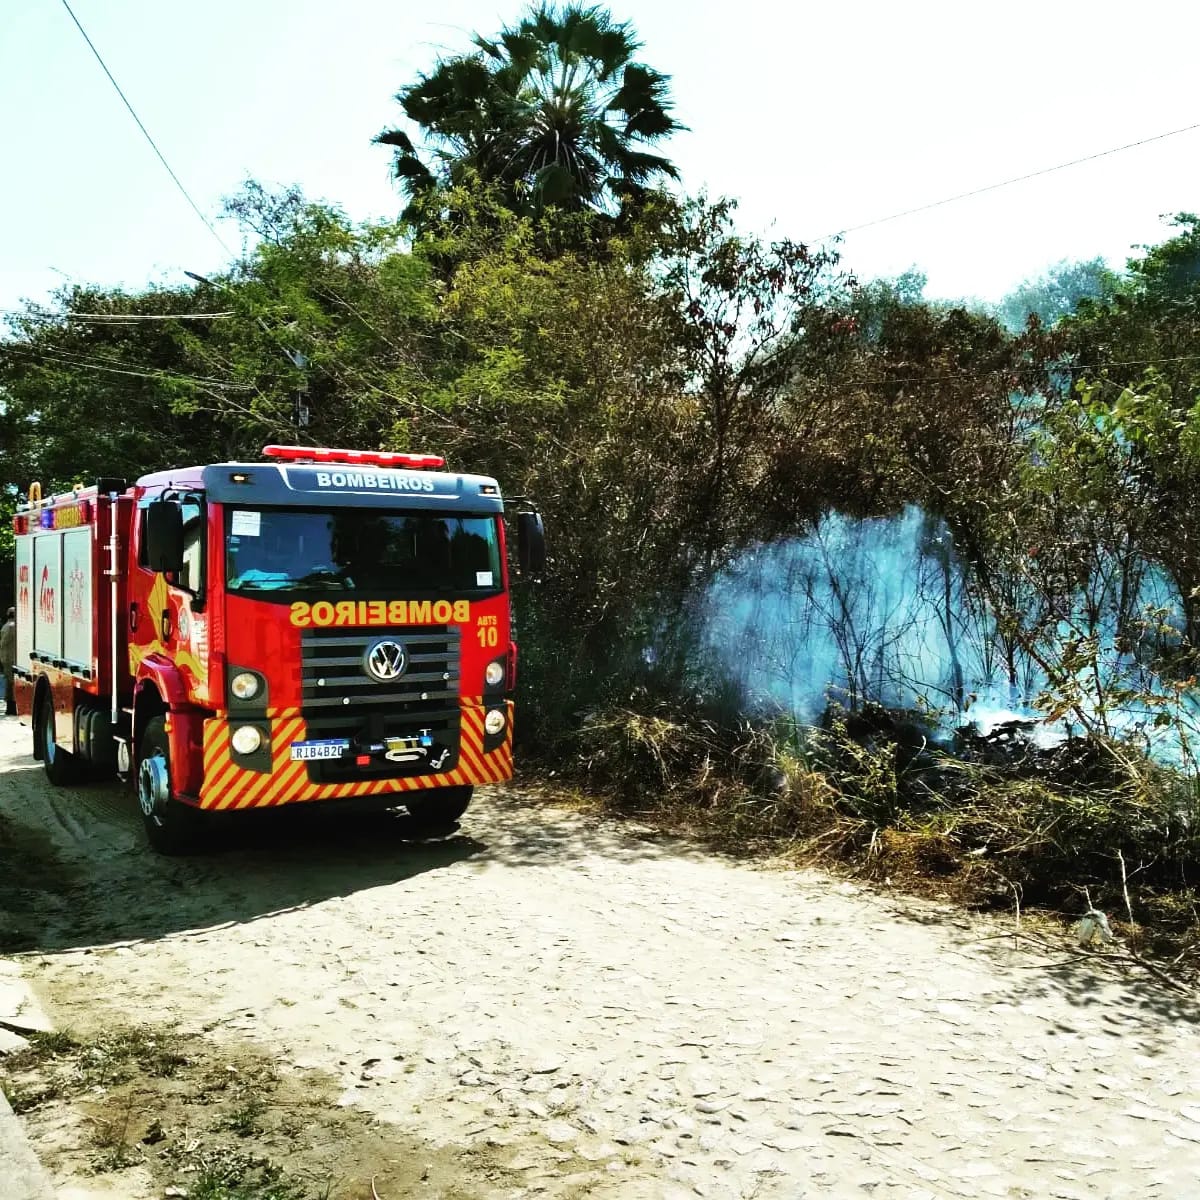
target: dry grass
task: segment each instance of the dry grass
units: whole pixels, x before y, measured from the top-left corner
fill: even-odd
[[[368,1200],[372,1197],[454,1197],[535,1192],[542,1173],[518,1162],[523,1149],[545,1149],[538,1134],[514,1142],[481,1140],[465,1146],[430,1140],[417,1117],[411,1129],[398,1122],[378,1122],[360,1107],[339,1104],[345,1081],[324,1072],[281,1065],[275,1053],[263,1047],[174,1030],[133,1026],[78,1039],[65,1034],[35,1035],[28,1050],[0,1058],[0,1083],[10,1096],[18,1097],[34,1147],[59,1178],[90,1192],[92,1176],[105,1176],[99,1186],[105,1195],[128,1195],[124,1171],[150,1176],[158,1195],[186,1195],[187,1200]]]
[[[263,1135],[262,1120],[274,1095],[274,1075],[270,1062],[242,1061],[237,1070],[212,1061],[209,1048],[170,1029],[133,1026],[108,1031],[93,1039],[79,1040],[66,1033],[33,1034],[29,1048],[0,1060],[0,1081],[16,1111],[32,1115],[56,1105],[78,1105],[85,1117],[86,1143],[77,1149],[92,1173],[113,1174],[135,1165],[145,1166],[165,1185],[184,1187],[190,1200],[317,1200],[330,1194],[327,1186],[297,1181],[257,1145],[249,1147],[237,1143]],[[211,1114],[207,1131],[196,1118],[199,1113]],[[263,1080],[269,1090],[260,1095],[256,1088]]]

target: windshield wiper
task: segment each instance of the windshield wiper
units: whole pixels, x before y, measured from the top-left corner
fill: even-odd
[[[343,572],[327,570],[317,570],[291,582],[291,586],[302,587],[320,584],[330,586],[334,586],[344,590],[352,585]]]

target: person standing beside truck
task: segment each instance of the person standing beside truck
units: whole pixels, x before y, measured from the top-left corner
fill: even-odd
[[[16,650],[16,633],[15,608],[11,607],[7,610],[6,620],[0,628],[0,667],[3,673],[5,688],[5,715],[10,716],[16,715],[14,688],[14,669]]]

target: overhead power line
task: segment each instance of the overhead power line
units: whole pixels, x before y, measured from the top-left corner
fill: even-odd
[[[111,322],[122,323],[146,321],[169,321],[229,318],[237,315],[233,310],[228,311],[155,314],[84,313],[70,312],[62,314],[62,318],[68,320],[85,320],[93,322]]]
[[[213,237],[229,256],[233,253],[220,236],[212,224],[199,207],[168,162],[106,64],[81,23],[71,8],[67,0],[62,0],[63,4],[74,23],[143,135],[182,195]]]
[[[1128,150],[1200,129],[1200,122],[1105,150],[937,200],[839,230],[825,235],[816,241],[823,242],[854,232],[873,227],[1023,182]]]
[[[122,360],[93,358],[54,348],[38,347],[22,343],[12,343],[2,348],[6,351],[17,351],[44,362],[55,363],[95,372],[155,380],[170,380],[204,386],[231,392],[252,392],[258,390],[255,386],[157,368],[137,369],[136,364],[127,364],[119,366],[107,365]]]
[[[56,313],[48,311],[0,309],[0,313],[24,319],[47,321],[79,320],[100,323],[121,324],[142,322],[198,320],[229,318],[239,315],[233,310],[210,312],[194,312],[161,314],[69,312]]]
[[[65,348],[38,346],[25,342],[0,342],[0,353],[15,351],[39,359],[98,372],[152,379],[166,379],[213,387],[226,391],[257,391],[257,386],[146,366],[111,356],[89,355]],[[854,382],[878,385],[951,383],[971,379],[984,379],[1012,373],[1012,366],[998,365],[994,367],[915,375],[867,375]],[[1200,362],[1200,353],[1160,356],[1137,359],[1100,359],[1090,362],[1064,362],[1047,365],[1048,371],[1102,371],[1109,368],[1163,365],[1177,363]],[[363,379],[363,385],[381,394],[384,390]],[[280,376],[270,376],[271,380],[279,382]]]

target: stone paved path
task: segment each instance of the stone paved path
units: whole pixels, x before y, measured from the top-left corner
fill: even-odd
[[[1145,979],[1120,979],[1082,964],[1042,962],[994,937],[1001,927],[930,906],[873,895],[821,875],[739,866],[675,840],[642,838],[613,825],[521,804],[498,792],[480,799],[455,840],[423,848],[372,835],[256,833],[249,844],[192,862],[164,862],[149,853],[115,790],[53,794],[25,765],[10,722],[0,735],[0,802],[8,818],[47,828],[109,912],[59,911],[39,953],[21,959],[48,1010],[69,1025],[132,1012],[274,1046],[285,1067],[326,1069],[341,1079],[341,1101],[443,1143],[490,1142],[506,1160],[507,1178],[477,1185],[477,1194],[621,1197],[871,1197],[875,1200],[936,1200],[943,1197],[1179,1198],[1200,1195],[1200,1031],[1196,1010]]]

